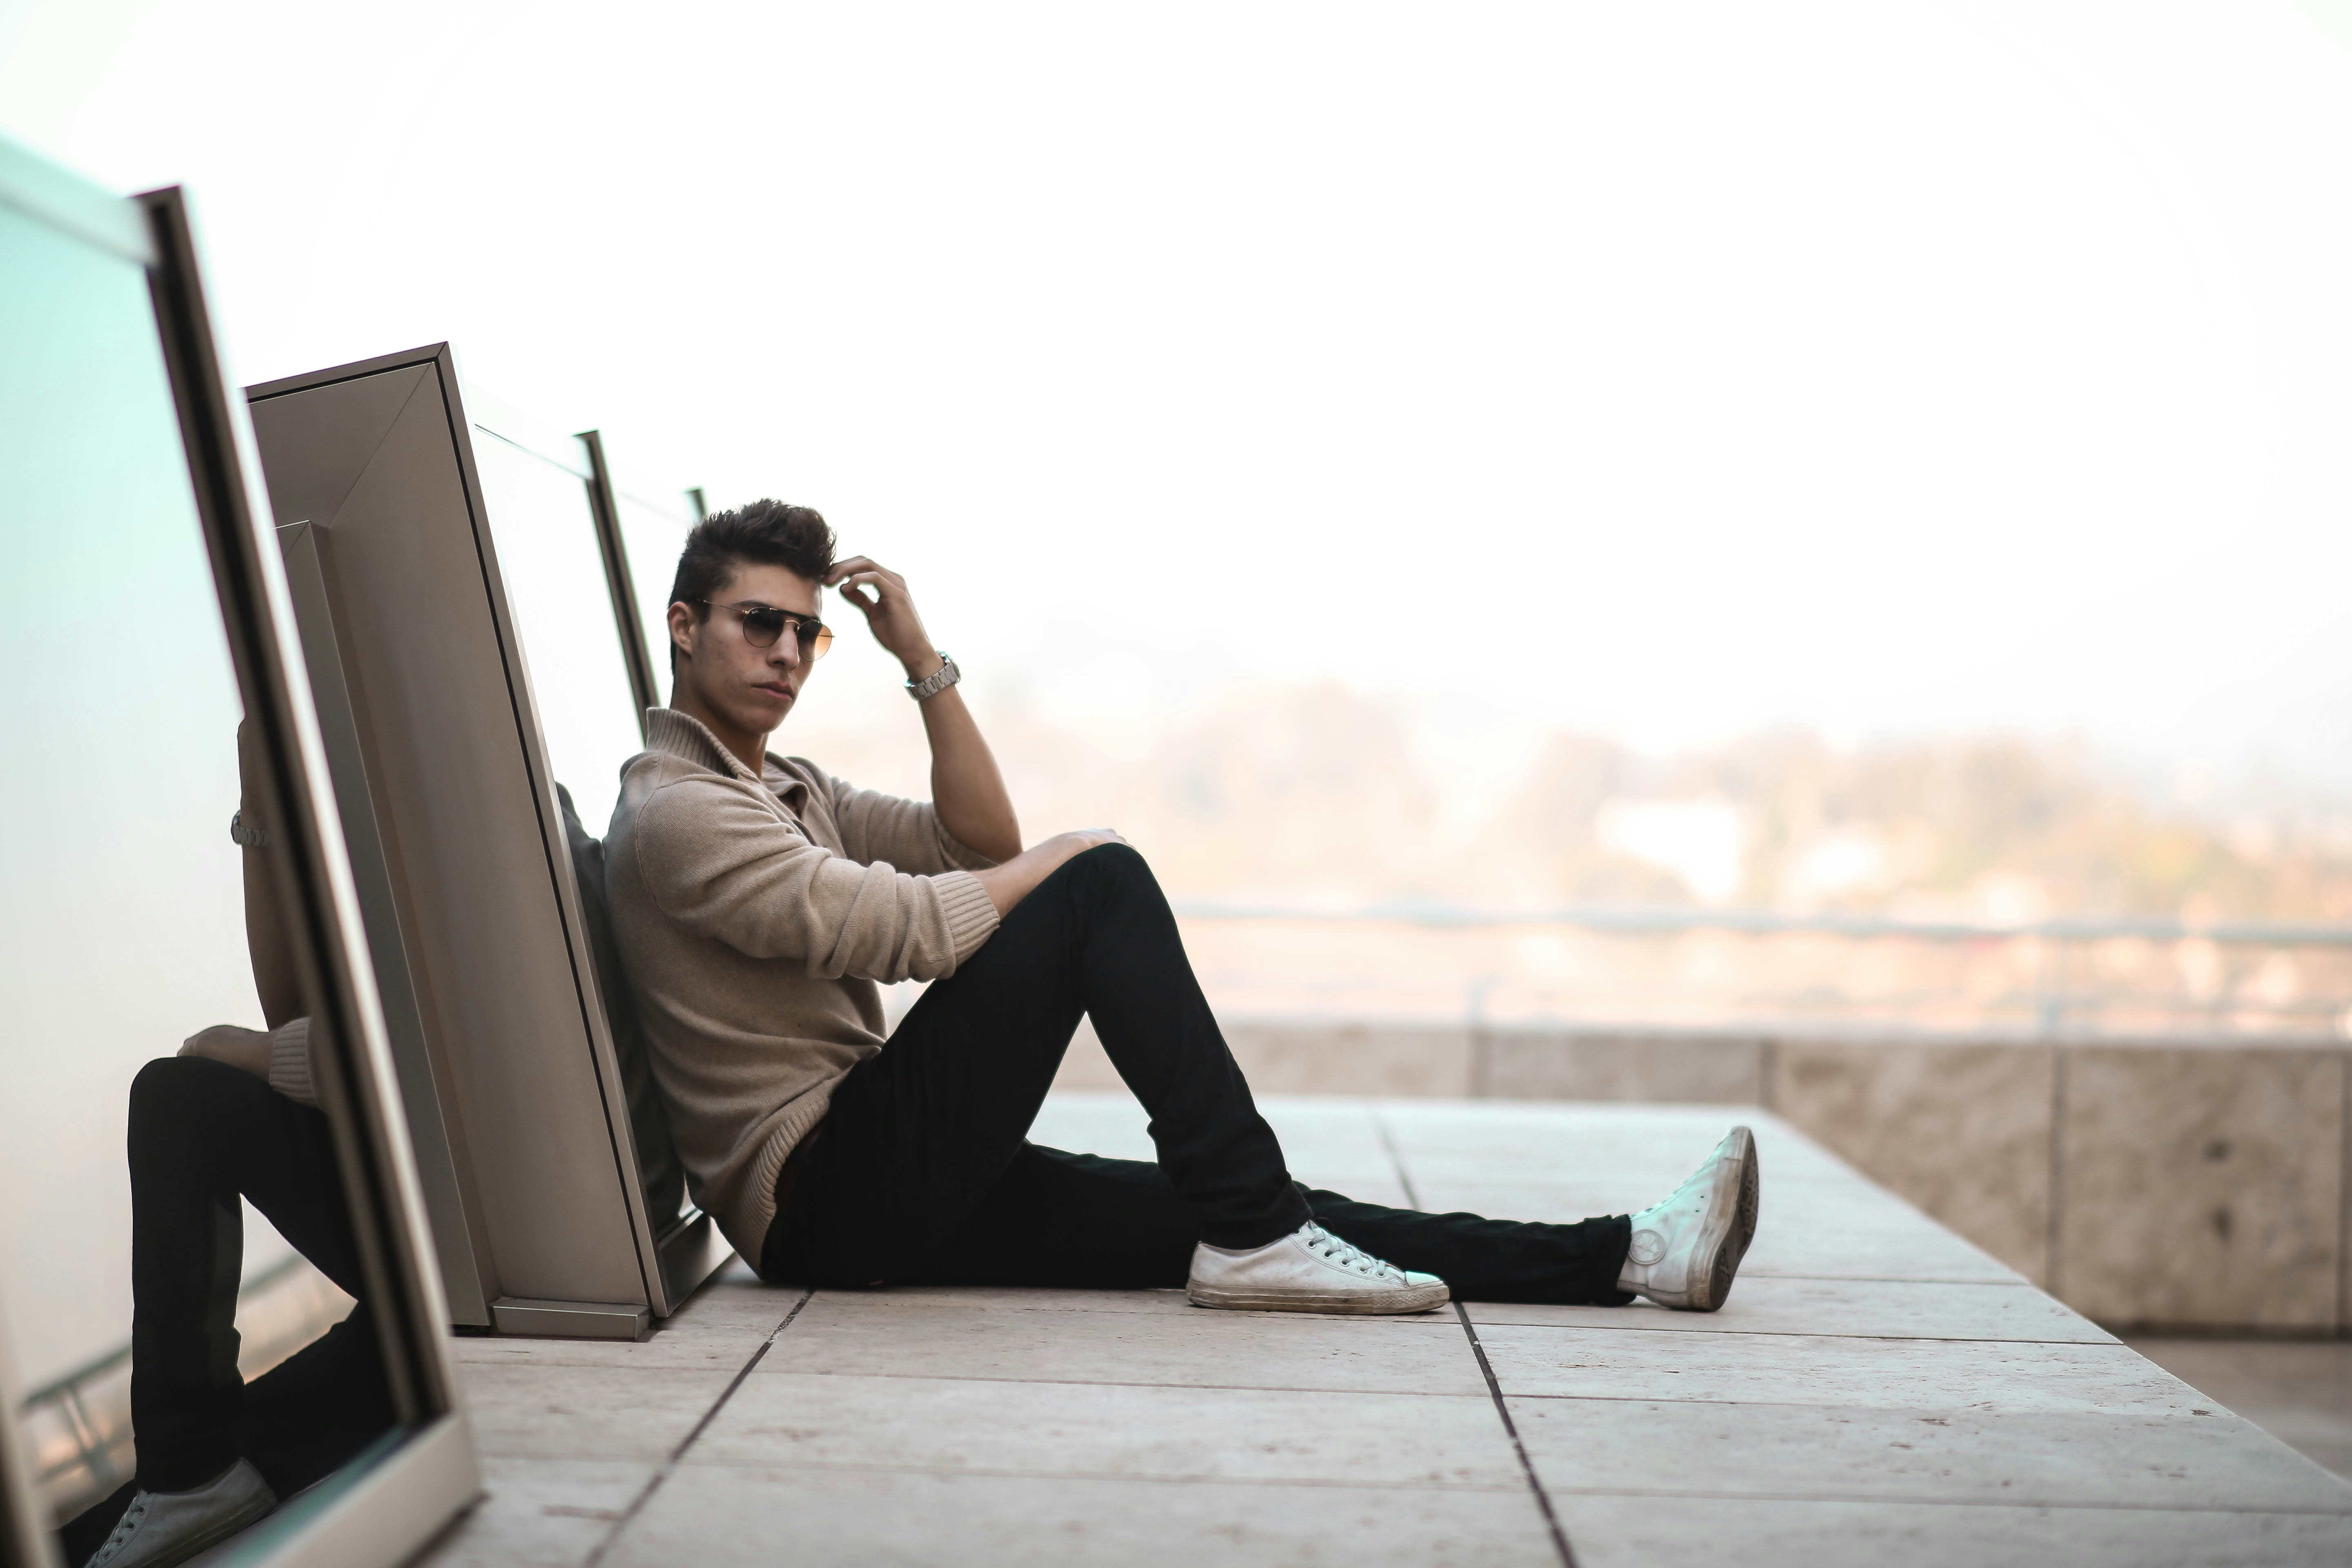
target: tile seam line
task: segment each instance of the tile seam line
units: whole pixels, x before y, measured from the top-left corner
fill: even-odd
[[[1506,1397],[1516,1400],[1541,1400],[1555,1404],[1587,1402],[1604,1404],[1625,1403],[1725,1405],[1760,1410],[1803,1411],[1859,1411],[1872,1415],[1948,1421],[1956,1417],[1990,1423],[2017,1420],[2074,1419],[2130,1422],[2189,1422],[2211,1418],[2177,1412],[2148,1413],[2095,1408],[2067,1410],[1981,1409],[1928,1405],[1881,1405],[1763,1398],[1681,1398],[1666,1395],[1517,1393]],[[2217,1404],[2212,1408],[2257,1429],[2261,1424]]]
[[[1088,1481],[1114,1484],[1215,1485],[1309,1488],[1353,1491],[1408,1491],[1439,1493],[1517,1494],[1526,1486],[1523,1476],[1497,1481],[1435,1482],[1418,1480],[1358,1481],[1311,1477],[1252,1477],[1194,1473],[1174,1474],[1064,1469],[815,1460],[795,1457],[790,1468],[848,1474],[907,1474],[953,1477]],[[705,1458],[680,1467],[696,1470],[760,1471],[784,1468],[772,1460]]]
[[[968,1376],[940,1373],[831,1372],[780,1369],[766,1375],[781,1378],[831,1379],[871,1379],[926,1383],[975,1383],[1056,1389],[1127,1389],[1211,1394],[1262,1394],[1285,1397],[1382,1400],[1485,1401],[1489,1395],[1483,1386],[1454,1391],[1294,1384],[1163,1383],[1107,1378],[1097,1379]]]
[[[956,1311],[969,1317],[1001,1313],[1141,1319],[1201,1322],[1244,1320],[1265,1322],[1310,1323],[1349,1323],[1370,1330],[1427,1328],[1442,1321],[1433,1308],[1425,1314],[1373,1317],[1357,1313],[1294,1311],[1269,1310],[1203,1310],[1185,1303],[1179,1311],[1136,1310],[1109,1308],[949,1303],[936,1306],[860,1301],[855,1297],[835,1294],[824,1304],[836,1306],[851,1302],[879,1314]]]
[[[1807,1404],[1782,1399],[1679,1397],[1669,1394],[1559,1394],[1524,1391],[1508,1395],[1515,1400],[1741,1406],[1751,1405],[1801,1409],[1848,1410],[1912,1414],[1938,1407],[1915,1405],[1878,1405],[1849,1401]],[[1940,1407],[1945,1415],[1985,1419],[2037,1416],[2097,1416],[2119,1419],[2191,1420],[2200,1418],[2170,1410],[2124,1409],[2103,1406],[2084,1406],[2068,1409],[1984,1408],[1958,1405]]]
[[[1475,1319],[1486,1328],[1544,1332],[1596,1332],[1734,1336],[1748,1338],[1770,1337],[1808,1340],[1863,1341],[1892,1344],[1940,1343],[2064,1347],[2105,1350],[2131,1348],[2116,1341],[2014,1338],[2000,1338],[1973,1335],[1885,1334],[1816,1332],[1780,1330],[1713,1327],[1685,1329],[1601,1323],[1550,1324],[1520,1322],[1505,1320]]]
[[[1963,1290],[2032,1290],[2033,1295],[2049,1295],[2049,1291],[2027,1279],[1927,1279],[1922,1274],[1777,1274],[1771,1269],[1751,1269],[1743,1262],[1739,1270],[1745,1279],[1815,1279],[1832,1286],[1948,1286]]]
[[[1744,1492],[1722,1490],[1675,1490],[1594,1487],[1561,1487],[1562,1494],[1582,1497],[1735,1501],[1792,1505],[1859,1504],[2010,1510],[2212,1514],[2221,1516],[2352,1518],[2352,1506],[2338,1508],[2286,1504],[2267,1506],[2037,1499],[2018,1500],[1941,1497],[1899,1493],[1788,1492]]]
[[[1550,1498],[1538,1474],[1519,1434],[1474,1324],[1457,1302],[1454,1309],[1487,1386],[1495,1409],[1515,1453],[1564,1568],[1578,1568],[1576,1558],[1559,1521]]]
[[[1955,1335],[1894,1335],[1858,1333],[1813,1333],[1784,1329],[1722,1329],[1712,1325],[1685,1329],[1623,1327],[1609,1324],[1545,1324],[1487,1321],[1486,1328],[1531,1333],[1588,1332],[1669,1334],[1686,1337],[1733,1336],[1754,1339],[1864,1341],[1887,1344],[1940,1343],[2038,1346],[2055,1346],[2107,1352],[2125,1352],[2142,1361],[2148,1359],[2118,1339],[2104,1341],[2000,1339]]]
[[[926,1381],[961,1382],[1062,1387],[1164,1388],[1199,1391],[1260,1392],[1297,1394],[1369,1395],[1391,1397],[1474,1399],[1481,1397],[1483,1390],[1446,1390],[1265,1384],[1172,1383],[1101,1378],[961,1375],[943,1373],[832,1372],[782,1369],[770,1375],[824,1377],[873,1377]]]
[[[814,1287],[807,1288],[784,1318],[772,1329],[698,1422],[659,1467],[606,1534],[586,1558],[583,1568],[596,1568],[625,1531],[684,1459],[685,1456],[767,1353],[781,1334],[787,1330],[817,1292]]]
[[[1784,1273],[1771,1268],[1749,1269],[1743,1267],[1744,1277],[1753,1279],[1806,1280],[1828,1283],[1874,1284],[1880,1283],[1947,1287],[1993,1288],[2025,1288],[2049,1294],[2025,1279],[2001,1279],[1918,1275],[1872,1276]]]
[[[1578,1568],[1577,1561],[1551,1502],[1521,1438],[1475,1328],[1462,1302],[1452,1303],[1486,1386],[1496,1412],[1515,1455],[1563,1568]],[[1418,1210],[1421,1205],[1416,1188],[1405,1165],[1400,1148],[1380,1108],[1371,1110],[1372,1123],[1409,1202]]]

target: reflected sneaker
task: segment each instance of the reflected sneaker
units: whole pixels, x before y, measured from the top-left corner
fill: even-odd
[[[1664,1201],[1632,1217],[1632,1244],[1618,1282],[1620,1290],[1639,1294],[1670,1308],[1709,1312],[1722,1307],[1755,1232],[1759,1205],[1759,1176],[1752,1131],[1742,1125],[1732,1130],[1698,1170]]]
[[[241,1458],[223,1473],[201,1487],[176,1492],[138,1490],[109,1539],[89,1561],[88,1568],[171,1568],[241,1531],[271,1511],[278,1500],[252,1463]]]
[[[1256,1249],[1231,1250],[1198,1244],[1192,1263],[1187,1296],[1196,1307],[1355,1314],[1392,1314],[1427,1311],[1445,1304],[1451,1297],[1447,1286],[1434,1276],[1403,1270],[1361,1251],[1310,1221],[1295,1232]]]

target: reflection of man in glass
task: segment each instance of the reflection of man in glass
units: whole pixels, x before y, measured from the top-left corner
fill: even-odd
[[[1295,1184],[1189,967],[1170,910],[1142,858],[1109,830],[1065,834],[1026,849],[996,764],[899,576],[862,557],[835,561],[833,533],[814,510],[766,501],[711,516],[690,535],[669,596],[672,703],[649,714],[648,750],[627,764],[606,850],[608,893],[616,933],[698,1199],[765,1278],[840,1286],[910,1282],[1147,1288],[1184,1284],[1198,1306],[1366,1313],[1427,1311],[1449,1299],[1621,1303],[1640,1293],[1667,1306],[1709,1311],[1723,1302],[1757,1222],[1758,1180],[1752,1137],[1737,1128],[1677,1193],[1643,1214],[1551,1226],[1391,1209]],[[856,789],[807,761],[767,751],[833,637],[818,614],[821,588],[836,587],[906,669],[931,746],[932,804]],[[1025,1138],[1082,1015],[1150,1116],[1158,1164],[1058,1152]],[[887,1040],[876,982],[935,981]]]
[[[136,1490],[90,1563],[94,1568],[158,1568],[181,1562],[252,1524],[284,1498],[328,1474],[394,1422],[373,1328],[364,1302],[325,1334],[247,1386],[238,1373],[235,1318],[242,1264],[242,1197],[250,1199],[288,1241],[348,1295],[362,1295],[361,1271],[327,1120],[313,1096],[310,1029],[267,860],[269,831],[248,788],[231,831],[245,848],[246,928],[268,1032],[218,1025],[188,1039],[178,1057],[149,1062],[131,1086],[128,1138],[133,1225],[132,1422],[138,1458]],[[240,758],[247,780],[258,775],[241,730]]]

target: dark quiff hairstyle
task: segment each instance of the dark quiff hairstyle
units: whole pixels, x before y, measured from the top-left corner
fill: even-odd
[[[740,563],[775,564],[820,584],[835,563],[835,535],[817,510],[765,498],[740,507],[711,513],[690,531],[679,559],[667,603],[687,603],[698,624],[709,616],[708,602],[723,591]],[[673,668],[677,647],[671,647]]]

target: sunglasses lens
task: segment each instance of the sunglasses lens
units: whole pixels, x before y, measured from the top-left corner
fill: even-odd
[[[742,613],[742,623],[746,640],[753,646],[764,647],[773,645],[782,634],[786,618],[783,612],[773,609],[755,609]]]
[[[816,624],[803,622],[800,629],[802,646],[812,658],[822,658],[834,641],[834,632],[830,627]]]

